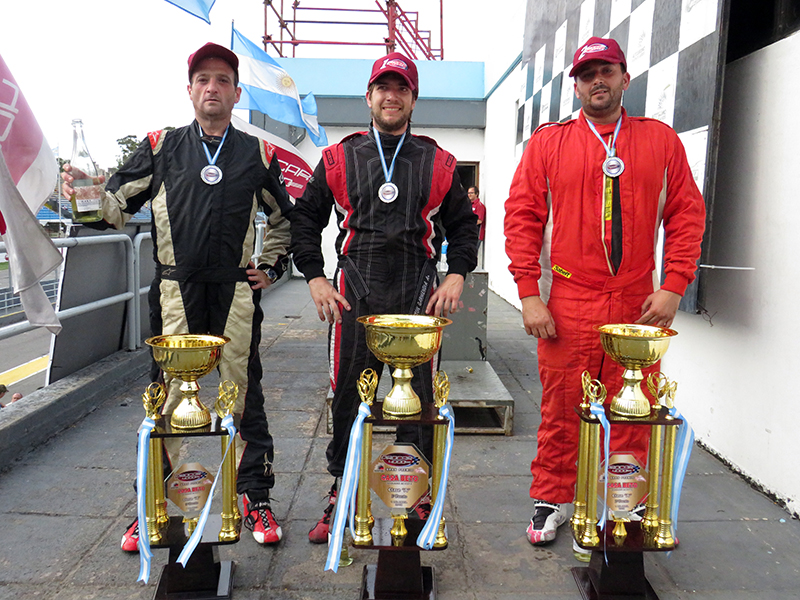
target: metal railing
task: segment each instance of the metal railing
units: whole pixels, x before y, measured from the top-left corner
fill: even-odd
[[[141,259],[140,253],[142,240],[150,238],[150,233],[140,233],[133,240],[126,234],[116,234],[54,239],[54,245],[58,248],[119,243],[124,245],[126,256],[126,273],[127,291],[125,292],[56,312],[59,319],[64,320],[123,302],[126,303],[126,327],[124,345],[127,350],[134,350],[140,346],[140,309],[141,295],[149,291],[149,286],[140,289],[139,267]],[[0,341],[38,328],[27,320],[0,328]],[[5,243],[0,242],[0,252],[6,251]]]

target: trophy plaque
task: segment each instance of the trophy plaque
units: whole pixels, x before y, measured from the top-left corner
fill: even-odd
[[[213,475],[203,466],[199,463],[186,463],[177,468],[167,480],[167,497],[182,513],[186,522],[190,523],[189,532],[193,531],[199,515],[209,496],[214,480]]]
[[[597,327],[605,353],[624,368],[622,388],[609,405],[605,405],[606,387],[585,371],[583,375],[583,403],[575,409],[580,419],[575,511],[570,522],[575,541],[582,548],[592,550],[589,566],[571,569],[584,600],[623,597],[630,600],[657,600],[657,596],[645,576],[643,552],[672,550],[676,546],[672,531],[673,480],[676,431],[683,421],[672,414],[675,386],[662,373],[651,373],[645,383],[658,404],[652,405],[640,387],[644,377],[641,370],[658,362],[666,352],[670,339],[678,333],[672,329],[632,324],[612,324]],[[648,427],[650,436],[647,471],[633,454],[623,450],[611,453],[603,463],[602,430],[611,427],[611,439],[617,427]],[[632,519],[632,510],[646,500],[644,516],[640,521]],[[604,510],[612,526],[599,527],[602,514]]]
[[[200,401],[198,380],[218,366],[224,344],[229,340],[223,336],[178,334],[151,337],[145,342],[151,347],[154,360],[166,375],[181,380],[182,401],[172,414],[159,415],[157,410],[164,400],[167,392],[161,384],[151,383],[143,397],[146,412],[156,423],[151,435],[148,457],[146,487],[146,516],[149,542],[152,548],[169,548],[169,562],[162,570],[154,598],[190,600],[230,598],[235,567],[234,561],[219,561],[217,546],[239,542],[241,519],[236,491],[235,441],[226,426],[239,427],[232,413],[238,394],[238,386],[230,381],[221,381],[214,405],[214,416]],[[222,461],[215,476],[199,463],[189,462],[178,467],[167,480],[165,493],[162,453],[162,443],[165,438],[220,438]],[[221,483],[222,513],[208,517],[199,542],[184,565],[177,560],[196,527],[199,515],[208,497],[215,478]],[[173,501],[184,516],[167,516],[167,498]]]

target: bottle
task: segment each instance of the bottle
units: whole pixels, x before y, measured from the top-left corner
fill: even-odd
[[[73,130],[73,149],[70,163],[74,180],[71,185],[75,191],[70,198],[72,207],[72,221],[78,223],[85,223],[96,222],[102,220],[101,199],[103,189],[102,182],[98,170],[89,153],[84,136],[82,120],[75,118],[72,122]]]

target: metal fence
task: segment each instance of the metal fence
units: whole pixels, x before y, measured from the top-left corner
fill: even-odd
[[[119,303],[126,303],[126,328],[124,345],[127,350],[134,350],[140,346],[140,312],[141,296],[149,291],[149,286],[140,289],[139,267],[141,260],[141,242],[151,236],[150,232],[137,234],[132,240],[130,236],[123,234],[102,235],[71,238],[60,238],[52,240],[57,248],[63,248],[88,245],[123,244],[126,256],[125,266],[127,278],[127,291],[122,293],[56,312],[59,319],[63,320]],[[26,320],[0,328],[0,341],[37,328]],[[57,293],[59,280],[46,282],[46,293]],[[0,242],[0,252],[6,252],[5,243]],[[18,303],[19,297],[15,296]]]

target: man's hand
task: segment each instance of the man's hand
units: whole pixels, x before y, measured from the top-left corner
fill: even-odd
[[[540,339],[548,339],[557,337],[556,329],[554,320],[550,312],[545,303],[541,300],[540,296],[530,296],[521,299],[522,305],[523,322],[526,333]]]
[[[635,323],[640,324],[664,327],[670,327],[673,321],[681,300],[681,296],[676,293],[661,289],[648,296],[642,306],[642,317]]]
[[[448,314],[457,312],[459,307],[459,300],[463,289],[464,279],[463,275],[451,273],[447,275],[442,283],[434,292],[430,298],[426,308],[426,314],[447,317]]]
[[[330,323],[341,323],[342,319],[339,304],[343,306],[345,310],[350,311],[351,307],[343,295],[337,292],[330,282],[324,277],[316,277],[308,282],[310,293],[318,312],[319,317],[322,322],[326,320]]]
[[[71,197],[75,192],[74,188],[72,188],[70,184],[75,180],[71,173],[72,167],[69,163],[65,163],[62,168],[61,177],[63,181],[61,188],[62,194],[66,199],[71,199]],[[105,176],[100,176],[94,179],[96,180],[95,184],[99,185],[105,182]]]
[[[272,282],[264,271],[257,269],[251,260],[248,265],[247,273],[251,289],[255,290],[267,288]]]

